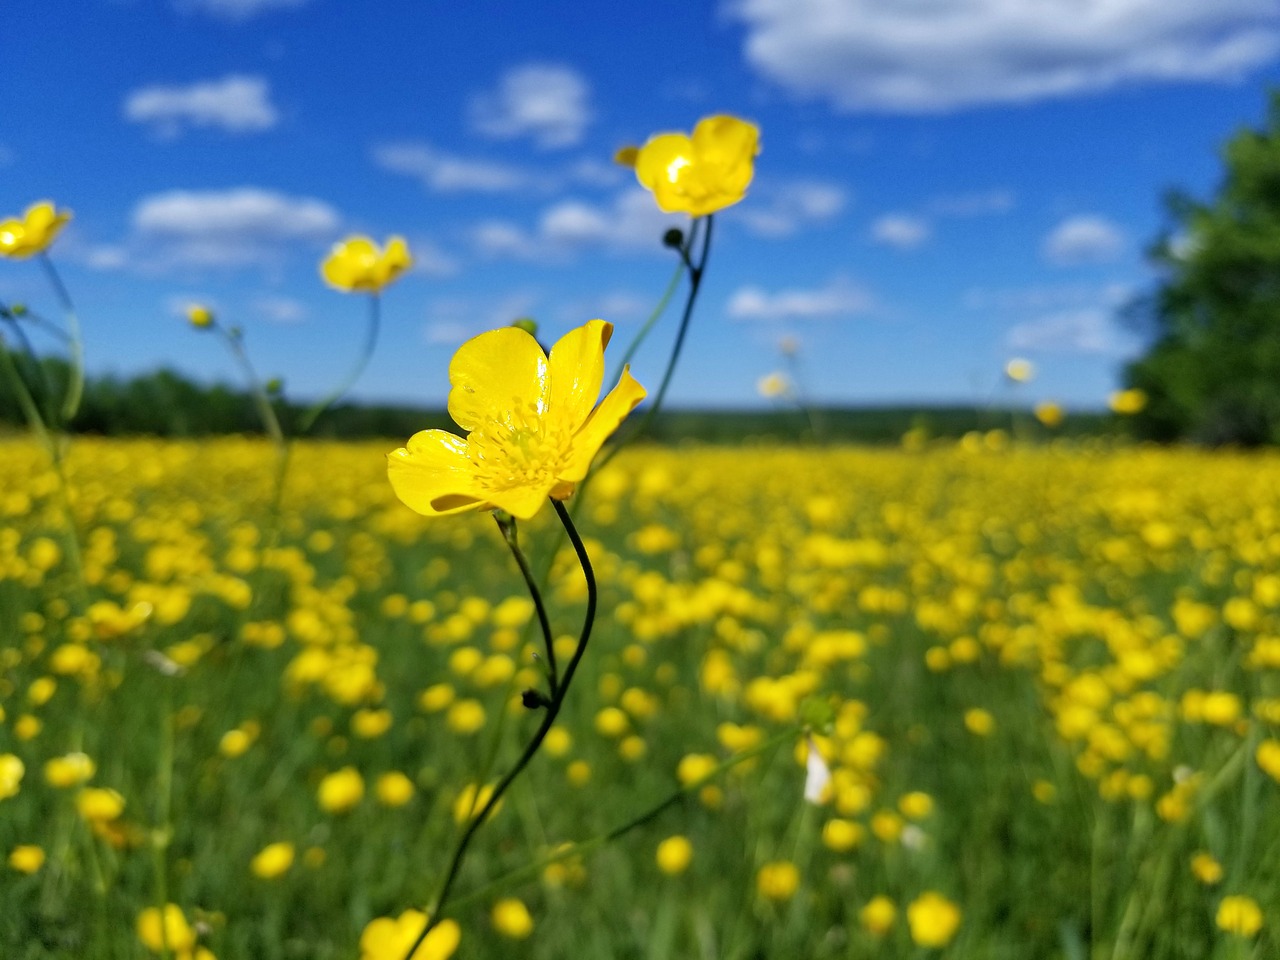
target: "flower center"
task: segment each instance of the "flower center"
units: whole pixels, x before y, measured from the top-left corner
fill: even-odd
[[[512,412],[502,421],[497,421],[468,435],[467,452],[475,471],[474,475],[483,488],[497,491],[528,487],[550,490],[555,486],[565,458],[571,446],[571,435],[565,424],[557,423],[534,403],[513,404]]]

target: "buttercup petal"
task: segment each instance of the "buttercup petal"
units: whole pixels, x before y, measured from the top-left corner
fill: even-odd
[[[604,351],[612,335],[613,324],[597,319],[570,331],[554,344],[549,356],[550,384],[549,406],[557,420],[570,423],[575,430],[588,419],[599,396],[605,372]]]
[[[707,175],[715,178],[717,191],[736,202],[750,183],[754,172],[754,159],[759,149],[759,130],[755,125],[729,115],[718,115],[702,119],[695,128],[692,139],[698,162],[705,166]]]
[[[647,391],[630,374],[628,365],[623,371],[619,382],[601,402],[573,438],[572,449],[565,467],[560,473],[560,480],[579,482],[585,478],[590,469],[591,463],[601,447],[608,438],[647,395]]]
[[[21,244],[25,234],[25,228],[22,222],[14,218],[10,218],[0,222],[0,251],[10,251],[15,249]]]
[[[356,235],[333,246],[330,255],[321,263],[321,274],[330,285],[347,292],[364,289],[372,289],[373,273],[380,253],[373,241],[366,236]]]
[[[398,498],[416,512],[428,516],[442,516],[481,508],[486,504],[476,488],[473,465],[467,456],[467,445],[465,440],[445,431],[435,429],[420,432],[411,437],[405,448],[400,448],[388,454],[388,477]]]
[[[452,387],[448,399],[448,410],[455,423],[471,432],[493,424],[511,425],[514,419],[522,420],[545,413],[549,391],[549,367],[547,358],[535,339],[523,330],[513,327],[506,327],[481,334],[465,342],[454,355],[449,367],[449,377]]]
[[[547,487],[538,487],[530,485],[515,486],[508,489],[497,491],[490,491],[485,495],[489,498],[487,506],[496,507],[505,511],[518,519],[529,520],[546,504],[548,497],[555,484]]]
[[[689,169],[693,162],[693,147],[688,137],[682,134],[669,133],[655,136],[638,152],[635,166],[637,178],[642,185],[653,192],[659,207],[666,212],[690,212],[688,201],[679,188],[681,181],[687,178]]]

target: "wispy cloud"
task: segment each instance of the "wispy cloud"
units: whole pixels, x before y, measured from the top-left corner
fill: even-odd
[[[497,139],[531,138],[541,148],[563,148],[580,142],[591,119],[590,88],[584,77],[568,66],[553,64],[528,64],[511,69],[502,76],[494,90],[476,95],[471,102],[471,119],[473,127],[483,135]]]
[[[1280,13],[1273,0],[1110,0],[1083,4],[1077,0],[1037,0],[1033,4],[1000,0],[932,0],[928,3],[856,2],[849,0],[726,0],[729,13],[746,24],[745,56],[759,72],[795,93],[827,99],[840,109],[919,113],[947,110],[979,104],[1025,102],[1143,82],[1235,80],[1280,54]]]
[[[175,137],[191,128],[213,128],[236,134],[259,132],[273,128],[279,121],[278,111],[272,103],[267,82],[260,76],[230,75],[221,79],[204,81],[184,86],[153,85],[135,90],[126,97],[123,108],[124,116],[131,122],[147,125],[161,137]]]
[[[848,191],[838,184],[812,180],[798,180],[773,186],[761,185],[753,187],[751,203],[740,208],[734,208],[733,215],[755,234],[768,237],[789,237],[808,226],[832,222],[847,207],[849,196]]]
[[[175,7],[185,12],[201,12],[227,21],[244,21],[273,10],[301,7],[311,0],[176,0]]]
[[[1103,263],[1115,260],[1122,253],[1125,243],[1125,236],[1120,227],[1106,218],[1095,215],[1081,215],[1068,218],[1055,227],[1045,239],[1043,245],[1043,256],[1051,263],[1062,266]]]
[[[918,248],[932,237],[932,226],[927,220],[917,215],[901,213],[893,213],[881,216],[872,223],[870,230],[871,238],[877,243],[905,251]]]
[[[868,313],[873,307],[875,302],[868,291],[844,278],[837,278],[823,287],[814,289],[786,289],[771,293],[756,285],[742,286],[730,297],[726,310],[731,319],[743,321],[778,321],[782,322],[832,318]]]

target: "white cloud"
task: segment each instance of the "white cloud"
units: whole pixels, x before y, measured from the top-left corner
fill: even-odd
[[[178,0],[175,4],[180,10],[204,12],[219,18],[232,21],[243,21],[271,10],[301,7],[310,0]]]
[[[530,178],[524,171],[505,165],[447,154],[424,143],[407,142],[381,145],[373,149],[374,162],[383,169],[413,177],[421,181],[427,190],[442,193],[478,192],[495,193],[519,190],[529,186]]]
[[[1136,346],[1132,338],[1124,334],[1114,321],[1112,311],[1099,307],[1086,307],[1049,314],[1017,325],[1010,329],[1007,336],[1007,345],[1010,350],[1118,355],[1132,352]]]
[[[472,231],[472,243],[486,256],[535,260],[555,260],[584,249],[602,249],[614,252],[646,251],[661,252],[663,235],[669,227],[685,225],[686,217],[660,212],[646,191],[636,188],[626,190],[607,203],[592,203],[577,199],[568,199],[554,203],[542,212],[534,229],[530,231],[506,221],[487,221]]]
[[[1043,245],[1043,253],[1046,259],[1055,264],[1064,266],[1108,262],[1116,259],[1124,248],[1124,234],[1116,224],[1105,218],[1094,215],[1080,215],[1068,218],[1058,225],[1046,238]]]
[[[795,181],[771,189],[767,188],[760,189],[753,198],[753,203],[744,208],[737,208],[734,213],[752,232],[764,236],[776,237],[791,236],[804,226],[829,222],[845,209],[848,201],[848,192],[840,185],[816,181]]]
[[[261,77],[230,75],[221,79],[204,81],[185,86],[149,86],[130,92],[124,103],[124,115],[131,122],[147,124],[161,136],[170,137],[180,135],[186,128],[218,128],[231,133],[249,133],[270,129],[278,123],[279,113],[271,102],[267,81]]]
[[[256,298],[252,301],[251,307],[257,314],[272,322],[282,324],[294,324],[299,323],[307,317],[308,309],[299,301],[289,297],[270,295],[264,295]]]
[[[926,0],[725,0],[729,13],[746,24],[745,58],[760,72],[796,94],[827,99],[840,109],[928,112],[996,102],[1024,102],[1148,81],[1237,80],[1249,70],[1272,60],[1280,50],[1280,14],[1273,0]]]
[[[104,245],[89,247],[84,253],[84,262],[90,269],[105,271],[113,271],[123,269],[129,263],[129,255],[127,249],[121,245]]]
[[[1015,202],[1015,196],[1011,191],[1000,189],[989,190],[935,198],[929,205],[930,211],[937,216],[954,217],[971,217],[1006,213],[1013,209]]]
[[[867,291],[845,279],[839,278],[821,288],[809,290],[791,289],[770,293],[759,287],[752,285],[739,288],[730,298],[726,311],[730,319],[748,321],[789,321],[830,318],[866,313],[873,307],[873,300]]]
[[[135,206],[132,217],[133,229],[142,243],[156,246],[160,262],[213,266],[231,266],[253,263],[278,254],[284,245],[299,242],[317,242],[330,238],[340,226],[339,214],[328,204],[315,198],[295,197],[255,187],[244,187],[221,191],[196,191],[174,190],[145,197]]]
[[[972,288],[965,293],[963,300],[965,307],[975,310],[1011,312],[1018,313],[1050,311],[1060,312],[1087,307],[1100,307],[1116,308],[1128,302],[1134,296],[1134,288],[1129,284],[1113,282],[1100,285],[1082,283],[1037,285],[1011,288]]]
[[[927,241],[932,235],[932,228],[928,221],[920,217],[909,214],[894,213],[882,216],[873,223],[870,230],[871,236],[875,242],[902,250],[915,249]]]
[[[497,139],[532,138],[540,148],[560,148],[579,143],[592,117],[589,85],[579,73],[567,66],[548,64],[528,64],[510,70],[502,76],[496,90],[475,96],[471,105],[471,118],[474,128],[485,135]]]
[[[432,302],[427,323],[423,329],[423,337],[428,344],[454,347],[479,333],[509,325],[515,320],[535,314],[534,308],[538,305],[540,297],[531,291],[516,291],[496,298],[470,298],[438,299]]]

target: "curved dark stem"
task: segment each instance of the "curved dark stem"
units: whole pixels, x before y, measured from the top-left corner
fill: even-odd
[[[517,563],[533,601],[543,636],[547,665],[550,699],[555,700],[559,686],[558,673],[551,626],[542,595],[527,557],[519,545],[516,518],[495,512],[494,517],[501,532]]]
[[[372,356],[379,335],[381,308],[381,297],[379,293],[373,293],[370,297],[370,309],[365,341],[361,352],[352,368],[345,377],[331,392],[316,403],[304,414],[297,431],[298,436],[308,433],[320,415],[345,395],[360,377]]]
[[[78,411],[84,389],[84,365],[83,344],[77,312],[69,291],[47,252],[41,252],[40,263],[66,315],[68,328],[68,339],[71,367],[70,379],[61,412],[62,423],[68,426]]]
[[[695,264],[691,254],[697,235],[696,225],[691,229],[689,240],[681,250],[681,256],[690,274],[690,289],[668,363],[656,394],[637,427],[623,440],[615,444],[593,470],[600,470],[612,460],[622,448],[645,433],[661,408],[682,351],[708,260],[712,236],[713,214],[705,217],[705,227],[701,236],[701,248]]]
[[[574,675],[589,642],[598,603],[598,590],[592,566],[584,544],[563,504],[557,500],[551,501],[573,545],[582,569],[588,592],[587,608],[582,629],[576,649],[566,668],[563,678],[554,696],[547,705],[541,723],[513,766],[498,782],[486,802],[468,824],[453,853],[439,894],[423,929],[406,953],[404,960],[410,960],[441,918],[466,853],[475,835],[515,780],[534,757],[559,714]]]

